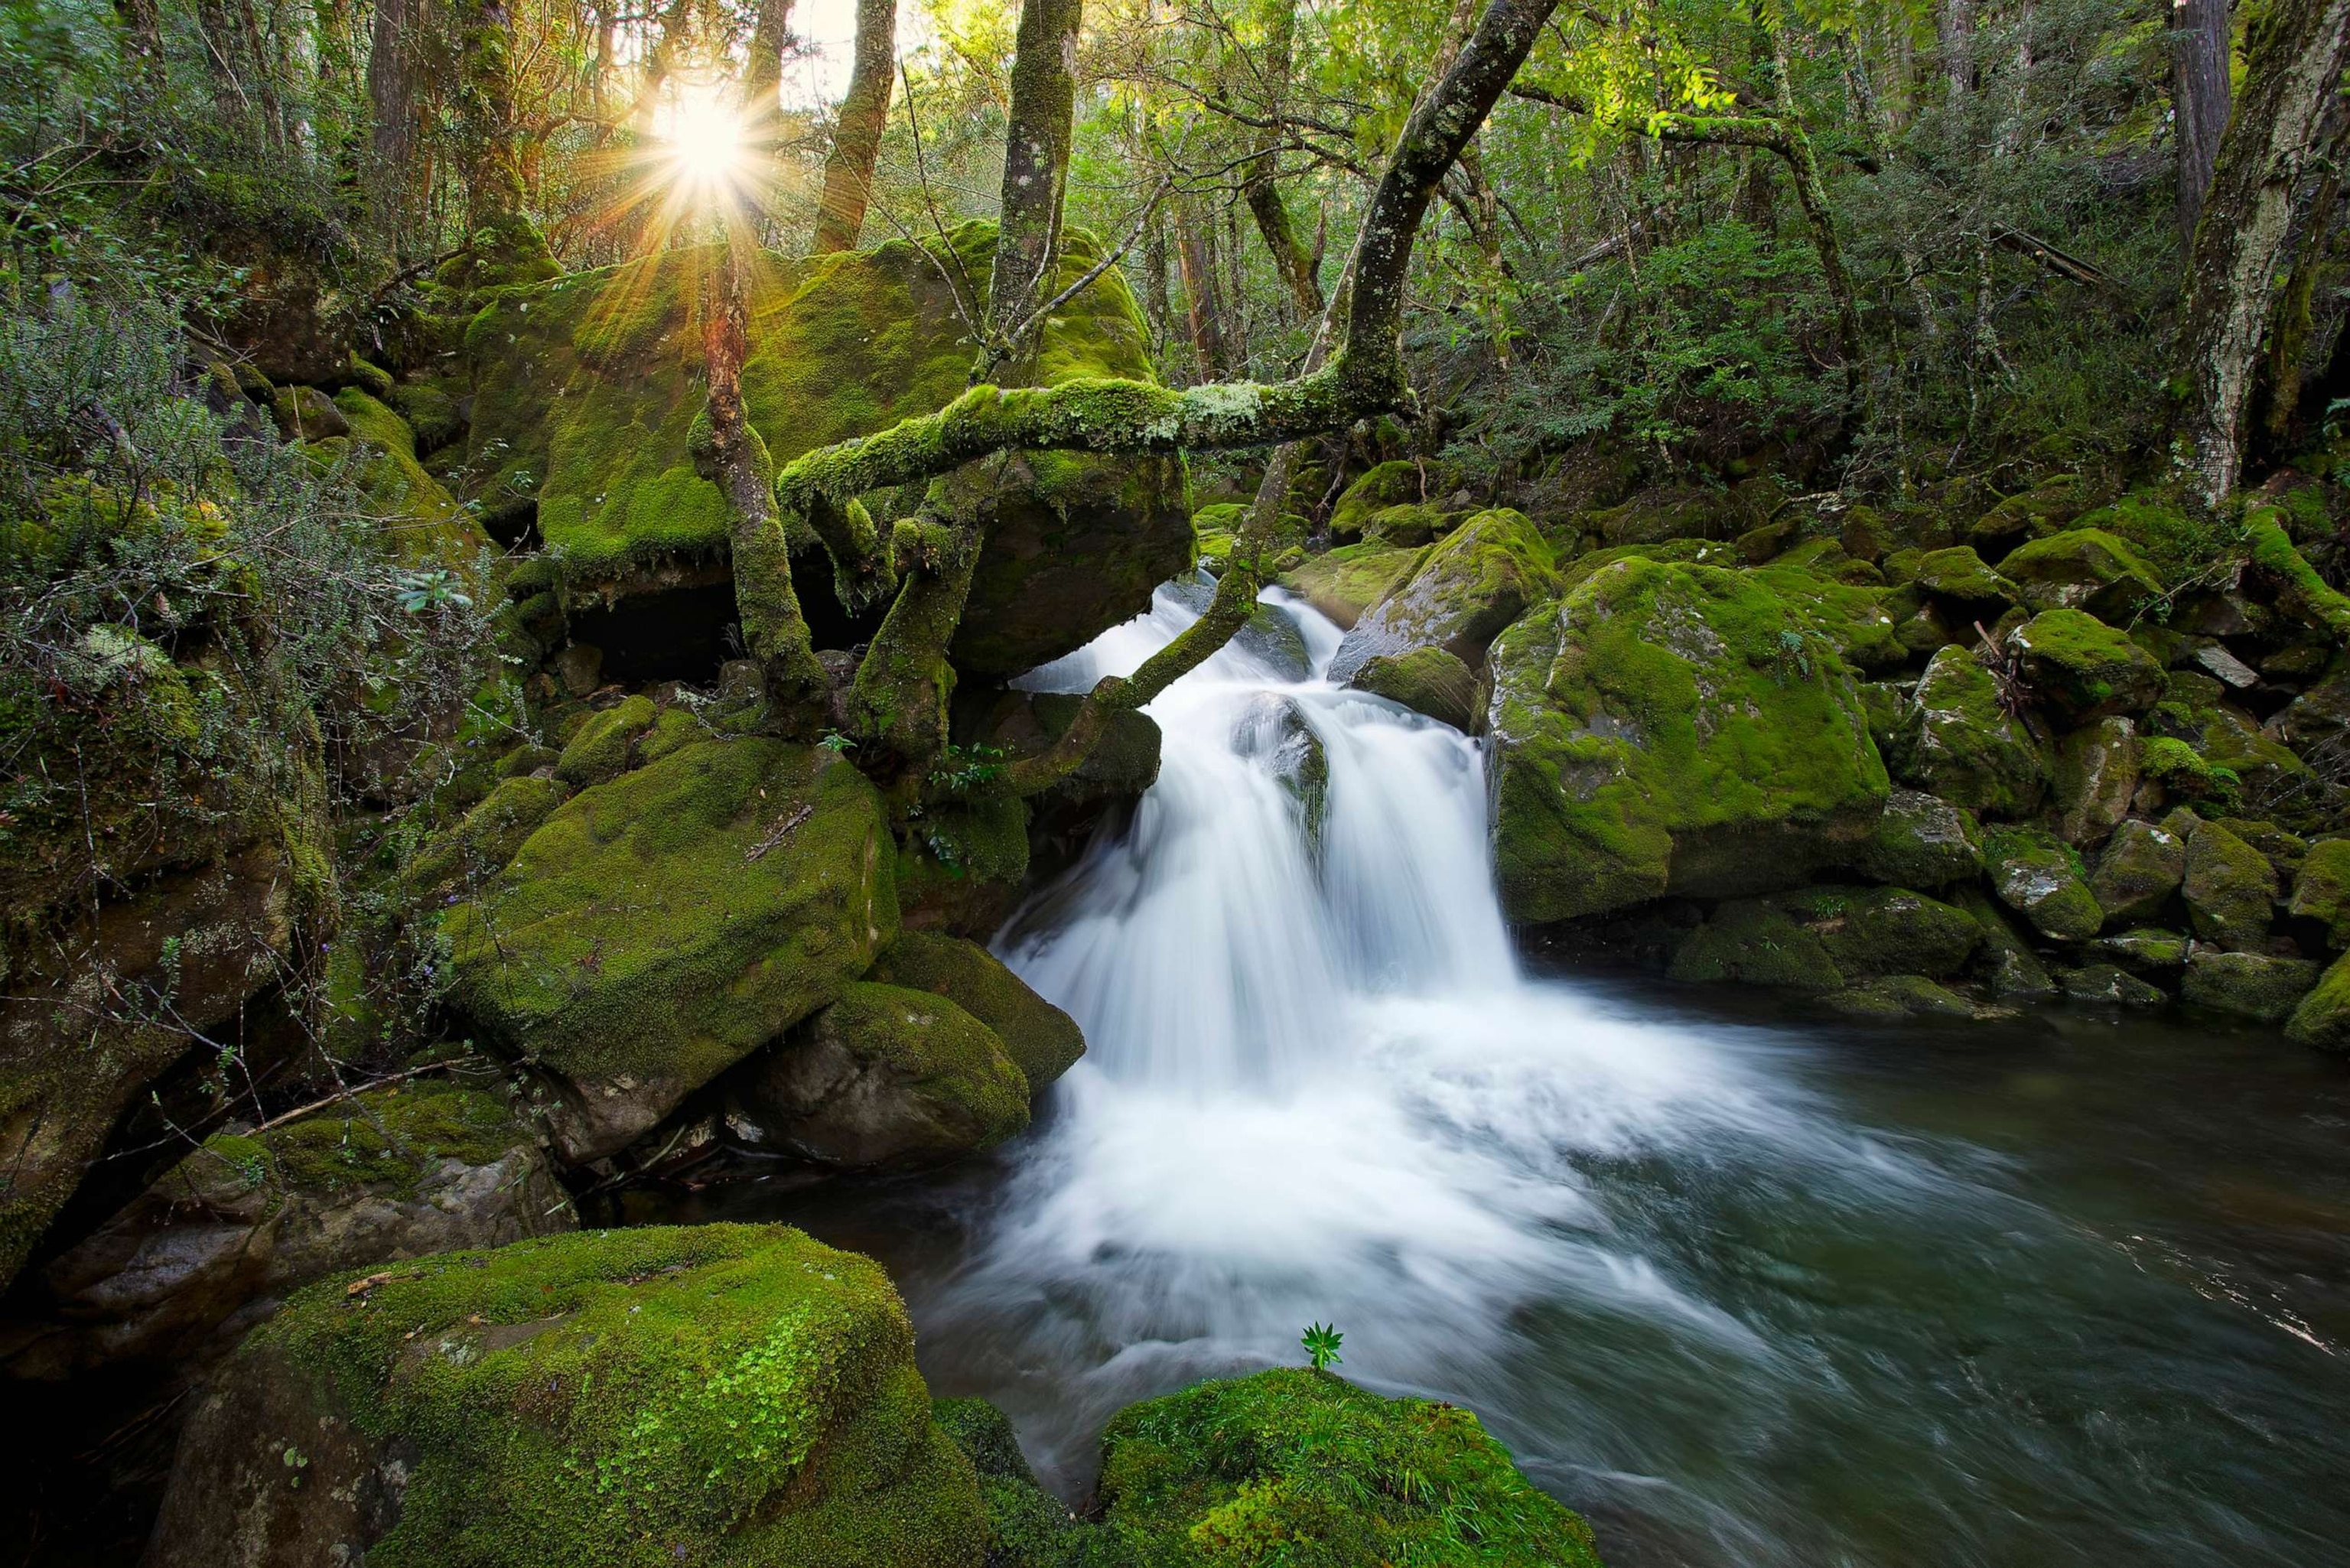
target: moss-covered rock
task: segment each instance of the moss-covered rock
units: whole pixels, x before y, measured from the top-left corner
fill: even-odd
[[[1675,981],[1714,984],[1728,981],[1804,990],[1830,991],[1844,989],[1847,979],[1833,959],[1823,938],[1776,901],[1762,898],[1725,900],[1705,922],[1688,933],[1672,953],[1669,971]]]
[[[713,253],[695,247],[499,293],[466,329],[466,351],[476,380],[468,462],[492,515],[535,509],[539,530],[575,578],[625,587],[636,572],[680,558],[723,556],[727,516],[718,486],[695,470],[689,437],[704,401],[696,291]],[[972,352],[939,255],[903,241],[800,261],[764,254],[754,268],[743,390],[751,423],[778,465],[812,449],[938,410],[964,390]],[[1100,459],[1063,452],[1014,456],[993,488],[988,536],[951,656],[962,672],[1003,679],[1065,653],[1148,607],[1153,587],[1191,565],[1193,539],[1184,469],[1179,458]],[[1088,376],[1153,379],[1140,313],[1115,268],[1054,313],[1042,332],[1035,379],[1045,386]],[[972,279],[989,276],[993,225],[967,223],[931,246]],[[1091,239],[1072,231],[1054,287],[1074,280],[1097,257]]]
[[[1828,887],[1783,896],[1777,901],[1817,937],[1843,976],[1855,980],[1910,973],[1941,980],[1960,971],[1982,942],[1981,929],[1964,910],[1901,888],[1851,888]]]
[[[1043,1490],[1023,1455],[1009,1419],[995,1406],[981,1398],[936,1400],[933,1411],[940,1427],[973,1464],[986,1526],[984,1561],[988,1568],[1120,1568],[1115,1550],[1107,1547],[1098,1528],[1082,1524],[1069,1510]]]
[[[2128,638],[2080,609],[2056,608],[2043,611],[2009,633],[2004,645],[2018,665],[2033,701],[2074,726],[2111,716],[2140,714],[2162,696],[2166,679],[2158,661]]]
[[[325,1281],[298,1294],[229,1362],[191,1416],[150,1559],[159,1568],[296,1568],[363,1559],[376,1568],[516,1568],[559,1563],[649,1568],[688,1561],[772,1568],[980,1568],[984,1530],[972,1464],[935,1424],[902,1304],[879,1266],[780,1226],[719,1226],[585,1233],[449,1254]]]
[[[1999,560],[2022,543],[2055,534],[2075,519],[2093,504],[2091,488],[2077,475],[2064,474],[2052,477],[1991,507],[1967,529],[1967,540],[1989,560]]]
[[[2005,608],[2020,600],[2017,587],[1988,566],[1972,547],[1960,545],[1927,552],[1914,564],[1912,581],[1917,589],[1952,609],[1960,624],[1971,618],[1996,618]]]
[[[2314,989],[2300,1002],[2285,1024],[2285,1037],[2302,1044],[2334,1052],[2350,1052],[2350,953],[2334,960],[2325,970]]]
[[[348,446],[359,462],[362,488],[374,511],[384,519],[393,554],[404,563],[471,573],[488,541],[471,512],[458,504],[419,460],[420,437],[399,413],[359,388],[348,388],[333,400],[348,428]]]
[[[617,777],[629,767],[636,742],[653,723],[658,714],[654,703],[643,695],[630,695],[611,708],[592,714],[567,742],[554,767],[554,778],[575,789],[584,789]]]
[[[1302,706],[1292,699],[1274,692],[1261,692],[1244,706],[1235,722],[1233,743],[1236,753],[1252,759],[1273,778],[1293,803],[1300,833],[1311,849],[1318,854],[1328,800],[1329,769],[1326,746]]]
[[[258,1133],[218,1132],[84,1241],[41,1269],[42,1286],[57,1309],[58,1327],[10,1355],[7,1367],[16,1376],[59,1376],[114,1361],[170,1362],[225,1352],[258,1314],[251,1307],[337,1270],[569,1231],[577,1224],[570,1203],[536,1144],[497,1095],[429,1078],[369,1090],[296,1121]]]
[[[2033,948],[2018,931],[2005,911],[1977,888],[1963,888],[1953,895],[1954,901],[1975,920],[1983,936],[1975,960],[1975,971],[1981,981],[1995,996],[2006,998],[2035,998],[2054,994],[2056,984]]]
[[[453,889],[480,881],[504,867],[534,831],[573,793],[556,780],[526,774],[503,779],[482,802],[452,826],[430,837],[401,872],[402,885],[417,900],[432,903]]]
[[[2098,939],[2089,946],[2092,953],[2141,974],[2170,973],[2178,970],[2186,963],[2192,942],[2179,932],[2150,928],[2140,928]]]
[[[1352,628],[1366,612],[1408,576],[1421,556],[1420,550],[1391,547],[1376,544],[1359,544],[1334,549],[1281,575],[1281,585],[1303,597],[1313,608],[1344,628]]]
[[[2123,540],[2095,528],[2074,528],[2024,544],[2002,559],[2001,572],[2018,586],[2023,603],[2038,612],[2060,607],[2080,609],[2109,624],[2126,624],[2140,608],[2161,597],[2162,588],[2155,570]]]
[[[872,981],[944,996],[993,1031],[1022,1073],[1032,1094],[1040,1092],[1074,1064],[1087,1048],[1076,1021],[1037,993],[984,948],[974,942],[930,932],[907,930],[881,954],[868,977]]]
[[[2314,922],[2324,928],[2327,945],[2337,950],[2350,947],[2350,839],[2331,839],[2312,845],[2293,881],[2289,911],[2294,919]]]
[[[1478,681],[1474,673],[1459,657],[1444,648],[1422,648],[1394,655],[1376,655],[1361,662],[1348,683],[1355,689],[1385,697],[1426,716],[1465,732],[1471,724]]]
[[[1982,831],[1970,812],[1921,791],[1895,787],[1867,839],[1862,844],[1853,863],[1854,868],[1872,880],[1904,888],[1937,888],[1979,876],[1982,867]]]
[[[995,1144],[1026,1128],[1031,1087],[996,1033],[940,992],[860,981],[811,1017],[776,1047],[744,1065],[729,1082],[733,1124],[745,1137],[819,1163],[853,1168],[900,1168],[939,1163]]]
[[[2078,1002],[2140,1008],[2165,1006],[2170,1001],[2169,994],[2158,986],[2111,964],[2095,964],[2062,970],[2059,981],[2066,997]]]
[[[290,441],[317,441],[350,434],[350,425],[331,397],[317,387],[304,385],[277,389],[273,400],[273,410],[281,435]]]
[[[2187,855],[2185,836],[2167,827],[2136,819],[2120,823],[2107,840],[2089,884],[2108,926],[2126,925],[2156,918],[2178,888],[2185,876]]]
[[[2140,784],[2141,755],[2139,740],[2134,722],[2126,718],[2107,716],[2063,736],[2054,748],[2051,769],[2052,799],[2060,836],[2069,844],[2085,850],[2102,844],[2128,813]]]
[[[1138,1563],[1190,1568],[1232,1568],[1277,1561],[1300,1568],[1363,1568],[1375,1563],[1416,1563],[1442,1568],[1505,1563],[1531,1568],[1597,1568],[1590,1532],[1582,1520],[1531,1485],[1466,1409],[1417,1399],[1386,1399],[1326,1373],[1277,1368],[1241,1379],[1209,1383],[1126,1408],[1105,1431],[1099,1496],[1107,1532]]]
[[[1820,1005],[1830,1011],[1855,1019],[1886,1022],[1914,1018],[1974,1020],[1981,1011],[1967,1000],[1923,975],[1891,975],[1829,993],[1820,999]]]
[[[1403,459],[1378,463],[1347,487],[1332,509],[1328,527],[1333,539],[1345,542],[1364,538],[1371,520],[1389,508],[1405,505],[1441,505],[1458,481],[1451,469],[1442,463],[1420,463]]]
[[[2191,757],[2165,747],[2160,758],[2166,787],[2176,789],[2174,798],[2214,802],[2232,812],[2241,803],[2269,804],[2292,800],[2307,784],[2311,772],[2298,754],[2266,732],[2253,716],[2230,699],[2234,695],[2221,682],[2198,670],[2174,670],[2168,676],[2164,698],[2147,716],[2149,735],[2176,742],[2191,753]]]
[[[1675,541],[1727,539],[1752,525],[1740,515],[1733,501],[1725,492],[1699,486],[1669,486],[1644,492],[1616,506],[1586,514],[1583,522],[1585,528],[1610,546],[1652,545]]]
[[[1954,645],[1934,654],[1913,692],[1895,753],[1895,768],[1904,782],[1982,815],[2002,818],[2026,817],[2037,808],[2047,786],[2047,765],[2041,745],[2023,723],[2002,704],[1996,680],[1973,653]]]
[[[1800,883],[1823,866],[1846,862],[1877,822],[1889,789],[1848,669],[1754,573],[1622,558],[1588,577],[1558,604],[1530,614],[1494,643],[1488,711],[1497,879],[1510,919],[1540,923],[1596,913],[1666,894],[1725,897]]]
[[[2252,950],[2265,946],[2278,893],[2276,874],[2266,857],[2216,822],[2197,822],[2188,835],[2181,891],[2199,938],[2232,950]]]
[[[2083,942],[2097,935],[2106,914],[2083,877],[2083,868],[2071,848],[2043,830],[2026,826],[1991,830],[1986,838],[1986,868],[1999,898],[2043,935],[2060,941]]]
[[[2267,1023],[2283,1023],[2318,984],[2322,966],[2311,961],[2220,950],[2199,945],[2188,960],[2179,994],[2183,1002]]]
[[[1365,541],[1399,547],[1421,547],[1449,532],[1456,524],[1455,518],[1434,505],[1407,504],[1385,507],[1370,515],[1362,527]]]
[[[1493,638],[1555,588],[1549,548],[1523,514],[1507,509],[1483,512],[1423,554],[1411,571],[1352,626],[1330,662],[1328,678],[1345,683],[1370,659],[1432,648],[1443,649],[1471,668],[1481,665]]]
[[[698,743],[574,797],[552,814],[476,900],[455,907],[446,921],[457,1004],[494,1041],[555,1075],[567,1091],[551,1122],[573,1159],[611,1153],[667,1116],[683,1096],[840,993],[895,936],[899,921],[888,832],[878,794],[855,768],[826,750],[751,739]]]

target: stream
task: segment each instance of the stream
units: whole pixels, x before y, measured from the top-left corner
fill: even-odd
[[[1123,1405],[1208,1376],[1300,1361],[1303,1327],[1334,1321],[1350,1378],[1473,1407],[1537,1482],[1591,1518],[1611,1565],[2314,1564],[2350,1563],[2350,1070],[2260,1032],[2076,1009],[2007,1023],[1870,1027],[1820,1023],[1778,1000],[1535,972],[1513,950],[1490,886],[1480,750],[1452,730],[1320,680],[1339,631],[1273,590],[1274,623],[1228,648],[1149,709],[1166,734],[1161,777],[1131,817],[1011,923],[996,950],[1084,1026],[1090,1053],[1049,1095],[1030,1134],[992,1157],[928,1179],[807,1189],[751,1181],[702,1193],[678,1219],[785,1219],[887,1262],[909,1300],[932,1389],[1003,1405],[1046,1484],[1081,1499],[1102,1422]],[[1162,587],[1150,612],[1027,680],[1037,690],[1079,691],[1133,666],[1190,622],[1207,590],[1194,581]],[[1309,732],[1327,763],[1319,824],[1290,787]]]

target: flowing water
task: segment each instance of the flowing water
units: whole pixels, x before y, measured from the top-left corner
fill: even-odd
[[[1527,975],[1513,953],[1489,883],[1480,753],[1453,731],[1316,679],[1339,635],[1325,619],[1272,595],[1295,638],[1246,638],[1160,697],[1163,772],[1134,816],[1026,910],[997,943],[1007,961],[1081,1022],[1090,1046],[1024,1138],[994,1159],[931,1180],[815,1196],[736,1187],[705,1200],[706,1217],[779,1215],[884,1258],[906,1289],[934,1388],[996,1398],[1050,1484],[1082,1496],[1099,1426],[1120,1405],[1210,1376],[1293,1361],[1307,1322],[1336,1321],[1351,1377],[1473,1407],[1539,1482],[1590,1516],[1617,1564],[2350,1563],[2350,1074],[2267,1035],[2078,1014],[2027,1024],[1866,1031],[1793,1023],[1777,1006]],[[1133,665],[1190,622],[1203,587],[1162,588],[1151,612],[1029,680],[1072,691]],[[1299,783],[1310,733],[1327,767],[1320,810]]]

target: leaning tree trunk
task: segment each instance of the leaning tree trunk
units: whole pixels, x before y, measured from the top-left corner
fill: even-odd
[[[2189,252],[2229,118],[2230,90],[2229,5],[2226,0],[2176,0],[2172,12],[2173,29],[2170,36],[2171,92],[2178,131],[2177,211],[2182,255]]]
[[[2244,89],[2220,144],[2211,188],[2196,232],[2188,274],[2179,358],[2188,395],[2183,433],[2191,446],[2199,490],[2214,505],[2234,488],[2241,475],[2252,383],[2277,289],[2319,183],[2329,109],[2350,55],[2350,0],[2276,0],[2252,29]]]
[[[813,250],[819,254],[856,249],[868,208],[894,81],[896,0],[858,0],[853,73],[838,112],[832,146],[827,161]]]

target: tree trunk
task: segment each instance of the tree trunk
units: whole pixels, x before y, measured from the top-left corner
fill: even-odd
[[[856,249],[867,212],[896,74],[895,36],[896,0],[858,0],[852,77],[838,112],[832,147],[827,158],[813,250],[819,254]]]
[[[1025,362],[1034,337],[1029,319],[1057,257],[1066,181],[1073,133],[1077,36],[1082,16],[1082,0],[1024,0],[1017,30],[1002,190],[999,235],[992,274],[980,379],[1003,383],[1025,379]]]
[[[690,0],[671,0],[660,9],[658,33],[646,56],[644,72],[630,113],[631,127],[641,140],[652,137],[659,99],[672,72],[690,25]]]
[[[1194,351],[1197,371],[1202,380],[1223,379],[1229,369],[1229,353],[1223,338],[1216,275],[1204,233],[1195,214],[1185,213],[1177,217],[1177,259],[1185,292],[1189,337]]]
[[[376,0],[373,11],[366,84],[370,103],[372,153],[383,188],[395,195],[398,212],[404,216],[413,187],[408,168],[414,145],[416,86],[414,68],[419,0]]]
[[[1972,86],[1974,72],[1972,58],[1976,26],[1976,0],[1941,0],[1937,11],[1937,30],[1944,78],[1947,107],[1954,113],[1961,108]]]
[[[2177,208],[2182,256],[2191,251],[2195,233],[2229,118],[2230,88],[2230,30],[2228,0],[2174,0],[2169,44],[2172,97],[2178,136]]]
[[[746,112],[755,126],[772,120],[778,111],[777,95],[781,85],[784,55],[792,41],[789,25],[793,0],[758,0],[755,25],[743,75],[743,97]]]
[[[164,62],[159,0],[116,0],[116,14],[122,32],[121,47],[125,74],[132,85],[134,100],[144,107],[151,107],[160,99],[164,84]]]
[[[2350,0],[2277,0],[2256,24],[2249,42],[2245,88],[2220,145],[2211,188],[2196,233],[2188,275],[2180,351],[2183,378],[2191,389],[2184,422],[2202,496],[2216,505],[2240,479],[2251,384],[2282,273],[2318,184],[2329,109],[2350,52]]]
[[[1304,243],[1276,182],[1278,147],[1283,139],[1283,117],[1294,67],[1295,0],[1277,0],[1266,20],[1267,35],[1260,77],[1265,87],[1263,117],[1267,122],[1256,135],[1256,156],[1243,173],[1243,194],[1258,231],[1273,259],[1277,272],[1303,316],[1309,319],[1320,316],[1324,305],[1314,259]]]

